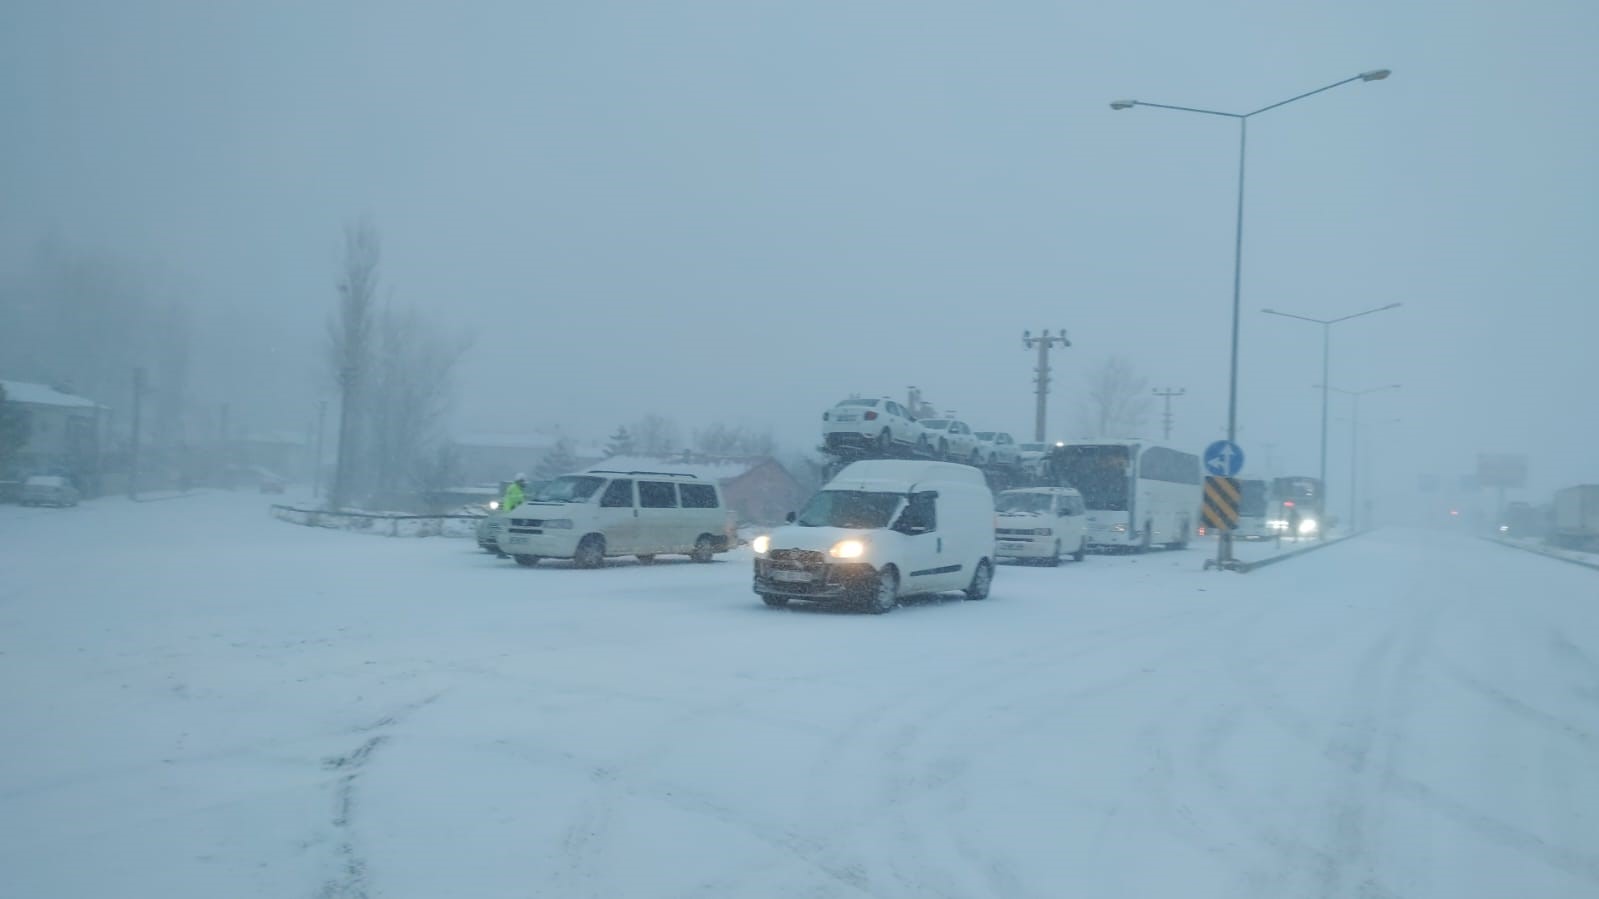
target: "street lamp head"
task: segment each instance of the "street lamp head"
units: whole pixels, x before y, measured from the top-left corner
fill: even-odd
[[[1137,105],[1137,100],[1122,100],[1112,101],[1109,105],[1114,110],[1123,110],[1131,108]]]
[[[1379,81],[1388,78],[1391,73],[1390,69],[1378,69],[1359,74],[1362,81],[1368,82]]]

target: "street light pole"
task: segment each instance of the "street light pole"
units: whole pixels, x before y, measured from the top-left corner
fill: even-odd
[[[1325,390],[1331,390],[1351,397],[1350,480],[1350,521],[1349,528],[1352,533],[1358,528],[1358,426],[1359,398],[1364,395],[1385,390],[1401,389],[1402,385],[1390,384],[1359,390],[1349,390],[1330,386],[1324,382],[1317,386]],[[1325,481],[1322,488],[1325,492]]]
[[[1323,331],[1323,363],[1322,394],[1319,477],[1322,483],[1322,490],[1326,491],[1327,475],[1326,467],[1327,457],[1328,423],[1328,385],[1330,381],[1330,338],[1331,326],[1352,319],[1400,307],[1402,303],[1397,302],[1331,319],[1323,319],[1269,309],[1262,309],[1263,313],[1304,321],[1320,325]]]
[[[1245,113],[1239,113],[1134,100],[1117,100],[1109,104],[1113,110],[1124,110],[1138,106],[1173,110],[1235,119],[1240,123],[1237,210],[1235,232],[1235,263],[1232,308],[1227,440],[1236,444],[1237,403],[1241,278],[1241,257],[1243,226],[1247,122],[1251,117],[1355,81],[1370,82],[1383,80],[1392,73],[1387,69],[1378,69],[1365,72]],[[1223,531],[1220,555],[1223,561],[1232,561],[1231,532]]]

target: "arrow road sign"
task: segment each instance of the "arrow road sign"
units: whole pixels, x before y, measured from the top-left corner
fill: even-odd
[[[1232,477],[1237,475],[1243,466],[1245,457],[1241,447],[1227,440],[1219,440],[1210,444],[1204,451],[1203,462],[1205,473],[1212,476]]]

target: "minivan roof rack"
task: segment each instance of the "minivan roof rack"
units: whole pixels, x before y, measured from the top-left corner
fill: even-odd
[[[698,479],[697,475],[679,472],[639,471],[628,471],[597,469],[590,469],[586,474],[628,475],[635,476],[640,475],[670,477],[680,477]]]

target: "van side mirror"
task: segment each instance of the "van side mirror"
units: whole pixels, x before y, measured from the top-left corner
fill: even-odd
[[[795,512],[790,511],[785,517],[785,522],[791,524],[797,520],[797,516]]]

